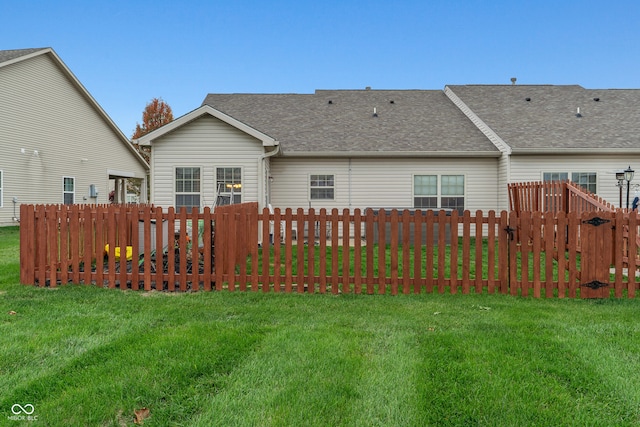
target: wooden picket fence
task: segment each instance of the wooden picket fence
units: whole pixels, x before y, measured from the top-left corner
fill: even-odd
[[[576,183],[569,181],[540,181],[536,182],[518,182],[508,184],[510,210],[519,213],[524,211],[533,212],[538,211],[556,213],[561,211],[566,213],[573,212],[577,213],[599,211],[614,212],[619,209],[604,199],[588,191]]]
[[[257,204],[251,203],[191,211],[131,206],[21,206],[21,280],[23,284],[54,287],[66,283],[94,284],[111,288],[174,291],[218,290],[238,291],[380,294],[484,292],[541,297],[635,297],[637,245],[616,245],[615,239],[622,239],[622,229],[628,229],[629,241],[636,242],[639,221],[634,214],[599,212],[547,214],[540,212],[465,212],[460,216],[457,211],[337,210],[258,210]]]

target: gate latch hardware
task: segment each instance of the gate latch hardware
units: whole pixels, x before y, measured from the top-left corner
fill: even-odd
[[[609,286],[609,284],[597,280],[593,280],[593,281],[580,285],[595,290],[605,287]]]
[[[514,228],[509,227],[511,226],[507,226],[504,230],[509,234],[510,238],[510,240],[513,240],[514,238],[514,232],[517,230]]]
[[[590,224],[596,227],[606,223],[610,222],[610,220],[601,218],[596,216],[596,217],[593,218],[588,220],[585,220],[581,223],[586,224]]]

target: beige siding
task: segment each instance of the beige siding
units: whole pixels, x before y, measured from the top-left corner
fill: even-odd
[[[465,175],[465,207],[472,211],[498,209],[497,181],[498,159],[451,159],[445,158],[425,159],[317,159],[273,158],[271,164],[271,173],[274,178],[271,193],[273,206],[284,208],[339,208],[396,207],[401,208],[413,206],[413,174],[435,174],[439,175],[460,174]],[[322,202],[309,200],[309,174],[335,174],[335,200]]]
[[[262,205],[264,200],[261,175],[260,157],[265,152],[260,141],[213,117],[205,115],[154,141],[152,148],[152,202],[163,207],[175,206],[175,167],[200,167],[202,172],[201,207],[212,206],[215,199],[215,171],[217,167],[240,167],[242,171],[242,202],[258,201]]]
[[[123,141],[63,72],[49,55],[45,54],[0,68],[0,168],[4,174],[3,199],[0,214],[0,225],[16,224],[12,220],[14,208],[13,197],[17,199],[16,209],[19,213],[19,203],[59,203],[63,202],[62,185],[63,176],[76,177],[76,203],[107,203],[110,184],[107,171],[111,169],[129,173],[139,178],[145,178],[145,168],[124,145]],[[96,184],[100,195],[95,199],[89,197],[89,184]]]
[[[508,210],[509,208],[508,189],[507,185],[509,182],[509,172],[511,163],[509,154],[503,153],[498,162],[498,179],[496,191],[498,195],[498,210]]]
[[[556,155],[550,156],[511,156],[511,171],[510,182],[541,181],[544,172],[568,172],[571,179],[571,172],[597,172],[597,195],[618,206],[619,200],[619,189],[616,185],[615,172],[626,169],[629,165],[637,171],[636,176],[631,183],[631,199],[635,191],[634,182],[640,184],[640,156],[621,155],[617,156]],[[623,196],[626,205],[626,189]]]

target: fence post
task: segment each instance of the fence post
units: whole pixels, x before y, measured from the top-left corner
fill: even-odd
[[[35,211],[33,205],[21,204],[20,209],[20,283],[27,285],[35,285],[35,249],[34,245],[35,239],[35,231],[34,227],[35,219]]]
[[[498,248],[499,252],[498,256],[499,258],[499,272],[500,292],[504,294],[508,294],[510,276],[509,271],[509,244],[510,234],[509,230],[511,230],[509,220],[508,214],[506,211],[502,211],[500,215],[500,226]],[[510,217],[515,219],[515,214]]]

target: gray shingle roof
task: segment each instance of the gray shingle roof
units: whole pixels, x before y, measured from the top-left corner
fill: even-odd
[[[340,153],[357,152],[361,153],[386,152],[479,152],[498,153],[496,147],[451,103],[443,92],[439,90],[319,90],[312,94],[208,94],[203,102],[224,113],[278,140],[284,153]],[[374,118],[374,108],[377,114]]]
[[[32,48],[28,49],[6,50],[0,50],[0,63],[1,63],[23,56],[42,50],[47,48]]]
[[[529,150],[547,151],[573,149],[577,151],[600,150],[623,150],[640,148],[640,89],[586,89],[577,85],[560,86],[544,85],[452,85],[448,86],[466,105],[510,146],[514,152]],[[576,116],[579,108],[580,116]]]

